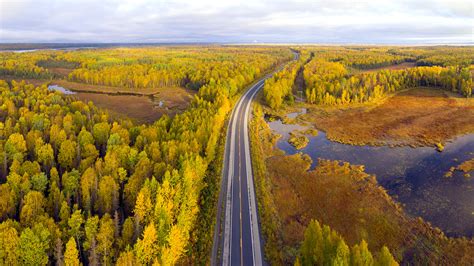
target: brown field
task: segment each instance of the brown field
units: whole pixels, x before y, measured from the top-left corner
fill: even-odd
[[[151,123],[158,119],[165,114],[173,116],[187,108],[195,92],[193,91],[181,88],[162,88],[155,90],[155,95],[118,95],[103,93],[79,92],[73,96],[83,101],[91,101],[99,107],[107,109],[117,114],[127,116],[137,120],[138,122]],[[158,106],[161,100],[162,106]]]
[[[303,120],[326,132],[329,139],[348,144],[362,145],[366,144],[377,145],[387,144],[392,145],[413,145],[417,146],[432,145],[445,142],[459,135],[474,132],[474,98],[465,99],[455,94],[441,90],[424,88],[420,88],[401,92],[375,105],[350,108],[325,108],[309,106],[307,114],[303,115]]]
[[[374,68],[370,69],[363,69],[351,68],[351,73],[354,74],[365,73],[372,72],[376,72],[382,70],[400,70],[410,68],[412,68],[416,66],[416,63],[414,62],[403,62],[403,63],[392,65],[381,67]]]
[[[166,109],[155,106],[152,100],[147,96],[119,95],[112,95],[93,93],[83,93],[81,92],[71,96],[79,100],[87,102],[91,101],[98,107],[106,109],[112,113],[112,114],[124,117],[128,117],[134,119],[138,122],[147,123],[151,123],[165,114],[170,114]]]
[[[107,109],[117,114],[127,116],[137,120],[138,122],[151,123],[158,119],[165,114],[173,116],[187,108],[192,98],[193,93],[182,88],[168,88],[166,89],[160,89],[155,95],[151,96],[123,95],[118,95],[99,93],[79,92],[72,96],[84,101],[92,101],[96,106]],[[162,101],[163,105],[159,106],[159,101]]]
[[[343,236],[349,245],[357,244],[364,238],[369,244],[369,249],[373,251],[379,250],[383,245],[387,245],[398,261],[403,263],[449,265],[471,265],[474,261],[474,240],[448,238],[438,229],[434,228],[419,218],[412,218],[405,214],[400,205],[394,202],[384,189],[377,184],[375,177],[366,174],[361,166],[355,166],[335,161],[321,160],[315,169],[310,170],[311,159],[300,154],[290,156],[280,155],[269,157],[265,162],[271,189],[268,194],[271,195],[279,226],[276,230],[279,236],[282,260],[284,264],[291,263],[294,258],[294,252],[303,238],[304,229],[311,219],[317,219],[322,223],[328,225]]]
[[[69,73],[70,73],[75,69],[63,68],[48,68],[48,71],[62,77],[67,77]]]

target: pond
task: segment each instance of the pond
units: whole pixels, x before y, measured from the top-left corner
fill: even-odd
[[[466,178],[458,171],[450,178],[444,177],[445,173],[453,166],[457,165],[466,160],[474,158],[474,134],[461,136],[447,143],[443,152],[439,152],[433,147],[416,147],[360,146],[346,145],[328,140],[325,133],[320,130],[318,136],[307,136],[310,141],[307,147],[300,150],[296,149],[288,143],[289,133],[296,129],[303,130],[305,126],[284,124],[279,120],[267,123],[273,130],[282,136],[277,143],[277,146],[288,154],[294,154],[300,152],[307,154],[313,159],[313,168],[317,163],[317,158],[346,161],[352,164],[364,165],[367,173],[375,175],[378,181],[394,199],[403,204],[405,209],[410,215],[419,216],[440,228],[449,236],[463,236],[472,237],[474,233],[474,177]]]
[[[60,86],[56,85],[49,85],[48,88],[48,90],[54,91],[58,91],[64,94],[68,95],[77,94],[76,92],[70,90]]]

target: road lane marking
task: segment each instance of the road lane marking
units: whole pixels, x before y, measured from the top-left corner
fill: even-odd
[[[238,135],[238,152],[239,172],[239,176],[238,180],[239,184],[239,214],[240,218],[239,222],[240,230],[239,229],[240,237],[240,258],[241,266],[243,263],[243,254],[242,227],[242,190],[241,181],[242,167],[241,162],[242,164],[241,155],[241,132],[242,128],[240,127],[239,128],[237,133]],[[239,117],[238,121],[240,126],[242,118],[242,114],[241,116],[239,112]]]
[[[263,87],[265,80],[275,73],[281,70],[284,66],[277,70],[267,75],[248,89],[238,101],[237,106],[232,110],[230,123],[227,130],[230,131],[230,143],[229,150],[225,147],[225,156],[229,158],[227,167],[224,159],[224,167],[228,168],[227,177],[227,190],[225,208],[223,243],[222,260],[222,265],[230,265],[232,252],[232,216],[234,215],[231,206],[234,198],[233,191],[233,180],[235,176],[234,162],[236,145],[235,144],[236,138],[235,138],[237,123],[240,116],[239,113],[244,111],[244,143],[245,163],[247,175],[247,180],[248,202],[250,221],[250,228],[252,247],[252,254],[254,265],[261,265],[263,261],[261,252],[258,220],[256,211],[255,196],[249,150],[248,131],[248,115],[251,103],[257,92]],[[240,221],[240,249],[242,258],[242,212],[241,189],[241,175],[239,175]],[[241,160],[239,156],[239,168],[241,169]],[[239,140],[239,155],[241,150]],[[242,125],[238,128],[242,129]],[[247,99],[250,94],[251,96]]]
[[[241,106],[244,101],[246,95],[249,94],[253,87],[252,87],[240,98],[236,106],[231,115],[231,138],[229,158],[228,165],[229,170],[227,176],[227,189],[225,209],[224,238],[224,244],[222,258],[223,265],[230,265],[231,252],[232,236],[231,229],[232,231],[232,210],[231,206],[232,200],[233,188],[232,190],[234,171],[234,167],[235,143],[235,132],[238,114]]]
[[[249,199],[248,204],[250,216],[251,234],[252,247],[253,253],[252,252],[253,257],[254,265],[262,265],[263,263],[259,229],[259,226],[257,214],[257,209],[255,197],[253,178],[252,167],[250,158],[251,158],[248,135],[248,119],[249,117],[251,104],[254,97],[260,90],[263,85],[264,84],[260,84],[251,95],[248,103],[245,109],[244,114],[244,129],[246,133],[244,136],[244,149],[246,156],[247,183]]]

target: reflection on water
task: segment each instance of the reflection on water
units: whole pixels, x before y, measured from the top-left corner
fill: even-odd
[[[64,94],[69,95],[76,94],[76,92],[72,91],[60,86],[56,85],[49,85],[48,88],[49,90],[54,91],[58,91]]]
[[[310,141],[307,147],[297,150],[287,142],[290,132],[295,129],[305,129],[301,126],[284,124],[279,120],[268,123],[273,130],[282,135],[282,138],[278,141],[277,146],[288,154],[293,154],[300,152],[310,155],[313,160],[313,167],[317,162],[317,158],[346,161],[354,164],[365,165],[366,172],[377,176],[379,183],[386,188],[391,195],[405,206],[406,211],[410,214],[421,217],[444,230],[448,235],[455,236],[465,235],[471,238],[474,234],[474,178],[465,178],[458,171],[452,178],[445,178],[444,174],[453,166],[474,157],[474,134],[464,135],[446,144],[443,152],[437,152],[434,147],[423,147],[413,148],[409,147],[367,146],[355,146],[342,144],[328,140],[325,133],[320,131],[317,136],[308,136]]]

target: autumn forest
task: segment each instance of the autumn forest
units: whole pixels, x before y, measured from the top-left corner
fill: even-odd
[[[439,229],[415,215],[405,213],[396,196],[379,185],[376,177],[362,167],[335,160],[313,160],[303,153],[288,155],[277,146],[280,137],[267,125],[275,119],[285,124],[309,126],[312,130],[293,132],[303,143],[298,148],[320,149],[308,139],[317,136],[320,129],[332,141],[349,145],[392,145],[436,148],[441,154],[445,144],[458,135],[472,134],[474,51],[472,47],[333,46],[237,45],[184,45],[180,46],[155,46],[88,48],[74,50],[0,51],[0,265],[209,265],[222,176],[227,125],[233,109],[248,87],[268,75],[253,105],[250,124],[251,154],[265,258],[271,265],[374,265],[423,264],[468,265],[474,261],[474,243],[471,236],[457,237],[447,236]],[[432,98],[445,97],[452,108],[463,112],[466,117],[449,112],[455,119],[429,120],[424,113],[418,117],[419,110],[403,113],[414,117],[396,117],[397,124],[391,128],[389,115],[375,117],[383,124],[366,127],[384,133],[360,131],[361,136],[348,136],[344,124],[369,122],[370,112],[399,97],[417,97],[403,94],[417,89],[435,91]],[[120,109],[99,108],[101,97],[96,102],[82,99],[80,92],[94,93],[102,97],[168,97],[152,108],[165,108],[158,119],[144,123],[126,111],[127,103]],[[472,161],[460,159],[450,171],[456,176],[462,173],[464,182],[471,182]],[[400,144],[395,137],[382,138],[398,130],[412,138]],[[172,105],[180,93],[186,93],[187,99],[174,109]],[[304,108],[307,113],[290,120],[286,114]],[[449,136],[427,132],[443,132],[442,123],[453,129]],[[71,91],[70,95],[51,89],[51,85],[59,85]],[[423,132],[404,128],[418,123]]]

